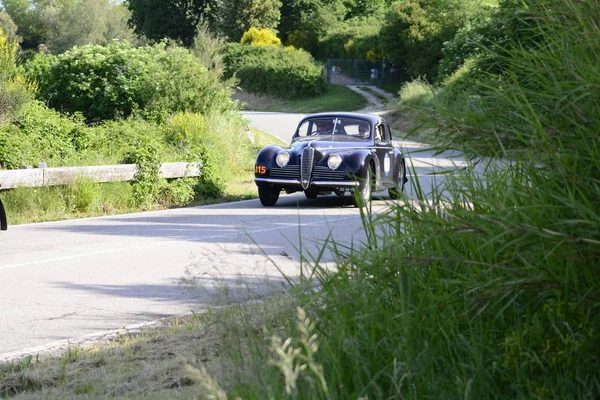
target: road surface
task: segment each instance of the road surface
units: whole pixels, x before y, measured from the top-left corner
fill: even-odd
[[[235,301],[282,290],[286,282],[283,275],[296,278],[302,273],[299,248],[316,256],[330,233],[340,242],[360,244],[364,239],[358,210],[352,206],[350,197],[325,196],[310,201],[301,194],[282,195],[275,207],[263,208],[258,200],[97,218],[13,226],[0,235],[0,360],[14,359],[24,355],[60,348],[122,328],[148,323],[164,317],[182,314],[211,305]],[[461,167],[462,159],[450,159],[451,153],[436,156],[416,142],[398,142],[407,153],[424,187],[435,185],[435,178],[428,175],[432,170]],[[251,125],[270,132],[288,141],[300,116],[265,113],[250,114]],[[385,201],[375,201],[375,211],[385,208]],[[325,261],[332,261],[332,255],[325,252]]]

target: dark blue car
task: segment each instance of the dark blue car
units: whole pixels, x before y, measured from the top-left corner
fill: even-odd
[[[390,128],[383,118],[369,114],[349,113],[321,113],[307,116],[301,120],[292,139],[291,147],[268,146],[262,149],[257,156],[255,168],[255,178],[261,203],[265,206],[275,205],[282,190],[288,193],[303,191],[307,198],[314,198],[319,195],[334,193],[342,197],[346,192],[354,193],[355,205],[367,204],[373,192],[387,189],[391,198],[395,199],[399,197],[407,181],[405,158],[399,149],[393,146]]]
[[[0,230],[7,230],[7,226],[8,226],[6,214],[4,206],[1,200],[0,201]]]

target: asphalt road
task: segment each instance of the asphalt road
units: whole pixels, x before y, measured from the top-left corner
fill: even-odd
[[[12,226],[0,236],[0,361],[24,355],[84,342],[125,327],[132,327],[217,304],[241,300],[283,289],[285,282],[283,274],[293,278],[301,274],[300,246],[305,254],[318,254],[330,232],[339,242],[360,244],[364,239],[358,210],[352,206],[350,197],[327,196],[308,201],[302,194],[281,195],[276,207],[263,208],[257,199],[225,204],[68,221]],[[425,187],[436,184],[436,179],[428,174],[434,170],[460,167],[464,161],[450,153],[437,156],[416,142],[399,142],[415,167],[412,172],[420,176]],[[245,115],[252,119],[251,125],[270,132],[288,141],[300,115],[257,113]],[[375,201],[374,212],[385,208],[385,201]],[[332,255],[325,252],[325,261],[332,261]]]

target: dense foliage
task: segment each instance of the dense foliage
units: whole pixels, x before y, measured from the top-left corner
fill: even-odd
[[[175,1],[153,0],[126,0],[126,4],[131,13],[129,21],[135,32],[154,41],[159,41],[166,38],[174,39],[186,46],[191,46],[198,26],[204,20],[214,24],[214,12],[217,8],[217,0],[195,0]]]
[[[29,64],[29,77],[38,81],[40,85],[39,95],[52,107],[64,112],[81,112],[88,121],[97,121],[128,117],[134,113],[147,118],[162,119],[175,111],[189,111],[205,113],[214,111],[221,112],[231,109],[232,105],[228,90],[188,51],[181,48],[168,46],[164,43],[136,48],[126,43],[116,43],[106,46],[90,46],[76,47],[48,62],[46,56],[40,55]]]
[[[282,98],[294,98],[315,96],[323,92],[325,88],[325,83],[322,67],[315,63],[311,55],[305,51],[292,48],[265,46],[259,46],[229,43],[222,48],[222,52],[228,75],[235,75],[240,81],[239,85],[244,89],[252,93],[268,94]]]
[[[104,45],[116,39],[125,39],[131,41],[138,41],[131,30],[127,27],[128,11],[122,3],[109,0],[62,0],[58,2],[54,2],[39,0],[3,0],[2,5],[4,9],[18,27],[17,33],[22,41],[21,45],[24,49],[41,50],[55,54],[61,53],[76,45],[95,44]]]
[[[23,105],[31,99],[31,92],[30,87],[20,74],[18,70],[16,62],[18,49],[17,43],[4,33],[0,27],[0,125],[7,120]]]
[[[356,17],[345,21],[332,27],[320,38],[318,43],[319,51],[319,57],[322,59],[337,58],[344,59],[366,59],[373,60],[380,59],[383,53],[380,44],[379,35],[382,25],[382,18],[375,16],[368,17]]]
[[[279,23],[280,17],[281,0],[220,0],[218,7],[218,13],[217,30],[232,41],[236,42],[240,40],[243,34],[251,28],[262,29],[276,29]]]

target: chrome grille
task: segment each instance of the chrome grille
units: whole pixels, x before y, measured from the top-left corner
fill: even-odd
[[[300,174],[302,186],[305,189],[307,189],[310,183],[314,157],[314,149],[308,146],[303,150],[301,162],[301,167]]]
[[[345,171],[334,171],[327,167],[321,166],[315,166],[313,172],[313,181],[317,181],[345,180]]]
[[[300,175],[300,165],[288,165],[282,168],[276,167],[271,168],[270,175],[271,177],[280,178],[286,178],[291,179],[289,178],[299,179]]]

